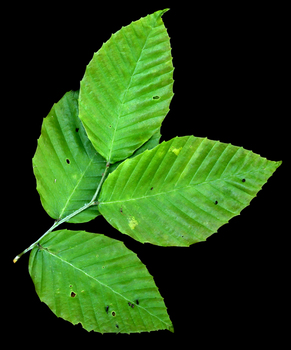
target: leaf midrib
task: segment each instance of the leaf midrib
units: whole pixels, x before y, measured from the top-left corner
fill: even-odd
[[[140,52],[140,54],[136,62],[133,73],[131,75],[130,80],[127,87],[126,91],[125,91],[123,96],[119,107],[117,121],[114,130],[113,134],[112,139],[111,145],[109,149],[110,151],[107,162],[108,160],[109,164],[111,161],[111,157],[113,149],[113,145],[120,118],[122,113],[121,112],[123,109],[124,102],[127,95],[128,91],[131,86],[132,82],[132,79],[135,74],[136,70],[140,60],[145,47],[147,43],[149,37],[153,29],[153,26],[152,29],[148,34],[144,44]]]
[[[101,285],[109,289],[114,293],[118,295],[122,298],[128,302],[132,302],[132,300],[127,299],[121,294],[113,289],[109,286],[103,283],[97,279],[92,276],[88,274],[83,270],[73,265],[69,262],[68,261],[63,259],[57,255],[48,250],[44,249],[43,252],[49,254],[57,259],[58,259],[64,263],[69,265],[72,268],[77,270],[87,276],[87,277],[92,279]],[[149,311],[149,310],[139,305],[139,308],[143,309],[146,312],[152,317],[154,317],[167,326],[168,329],[171,325],[169,325],[164,321],[155,315],[150,312]],[[43,248],[46,248],[44,245]]]
[[[90,167],[92,163],[94,158],[95,158],[95,154],[90,160],[84,171],[82,172],[79,180],[73,189],[70,196],[68,198],[61,213],[60,212],[59,218],[62,218],[62,216],[66,210],[69,204],[72,197],[76,191],[79,186],[80,183],[84,177],[86,173],[88,168]]]
[[[221,178],[221,177],[217,179],[204,181],[202,182],[189,185],[181,186],[177,188],[171,190],[148,195],[144,196],[126,199],[123,199],[111,201],[104,201],[99,202],[99,205],[104,205],[109,204],[123,202],[121,203],[132,201],[148,198],[151,198],[156,196],[167,195],[170,193],[183,190],[183,189],[191,187],[191,188],[202,185],[206,183],[209,183],[219,181],[225,181],[228,179],[239,176],[244,176],[247,174],[255,173],[260,172],[261,168],[256,170],[250,171],[242,173],[235,173],[223,178]]]

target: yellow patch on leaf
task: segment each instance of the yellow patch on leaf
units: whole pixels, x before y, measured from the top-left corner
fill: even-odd
[[[182,149],[184,147],[179,147],[181,148],[174,148],[170,150],[173,152],[177,157],[178,155]]]
[[[137,220],[132,216],[129,221],[129,226],[133,231],[135,228],[138,224]]]

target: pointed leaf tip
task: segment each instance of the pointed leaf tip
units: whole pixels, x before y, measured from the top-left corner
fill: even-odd
[[[164,13],[168,12],[170,9],[171,8],[166,8],[166,9],[158,11],[157,10],[157,14],[161,17],[162,17]]]
[[[60,230],[52,232],[41,240],[41,250],[37,247],[32,250],[29,262],[29,272],[41,301],[45,302],[56,315],[74,324],[81,323],[84,329],[104,333],[136,333],[167,329],[173,332],[173,325],[168,315],[166,306],[152,277],[146,268],[134,253],[125,247],[123,243],[100,234],[96,234],[83,231]]]
[[[123,163],[111,174],[104,183],[99,199],[99,207],[100,212],[110,224],[120,231],[143,243],[147,242],[163,246],[188,246],[197,242],[204,241],[232,218],[240,213],[251,201],[281,163],[269,161],[265,158],[245,149],[205,138],[197,138],[193,136],[176,137],[176,138],[162,143],[153,149]],[[119,214],[122,207],[122,215]]]
[[[168,9],[155,12],[132,23],[113,34],[110,38],[94,56],[87,67],[81,85],[79,103],[79,116],[86,130],[88,137],[99,154],[112,164],[127,158],[153,136],[168,113],[171,100],[173,96],[173,69],[170,40],[163,22],[160,18]]]
[[[37,190],[40,196],[43,207],[50,216],[55,219],[61,219],[75,211],[77,201],[80,208],[91,200],[101,179],[105,164],[105,160],[96,152],[88,138],[85,130],[81,122],[78,117],[78,104],[79,92],[70,91],[63,96],[58,102],[54,104],[48,115],[43,121],[41,132],[36,152],[33,158],[33,171],[37,181]],[[70,222],[86,222],[95,218],[99,213],[96,206],[93,206],[70,220]]]

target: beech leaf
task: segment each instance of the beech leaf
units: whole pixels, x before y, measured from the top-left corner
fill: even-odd
[[[86,203],[90,202],[101,179],[106,163],[105,159],[98,154],[92,145],[87,136],[83,126],[78,116],[78,97],[79,93],[71,91],[65,94],[59,102],[55,103],[48,115],[43,121],[40,138],[39,138],[36,152],[33,158],[33,169],[37,182],[37,189],[40,195],[42,204],[47,213],[54,219],[59,220],[65,217],[81,207]],[[93,206],[73,217],[69,221],[76,223],[89,221],[95,218],[99,213],[97,206]]]
[[[191,136],[175,138],[122,163],[116,170],[109,175],[102,188],[99,199],[99,211],[111,225],[120,231],[143,243],[147,242],[163,246],[188,246],[199,241],[203,241],[245,208],[256,195],[263,185],[281,163],[270,161],[252,152],[239,147],[217,141]]]
[[[205,240],[247,207],[281,163],[268,160],[246,149],[217,141],[192,136],[176,137],[160,144],[160,127],[168,111],[173,94],[173,68],[169,36],[161,17],[168,9],[154,13],[134,22],[115,33],[93,57],[86,70],[80,85],[80,92],[67,92],[59,102],[55,103],[42,125],[41,133],[33,160],[33,168],[42,205],[46,211],[55,221],[46,232],[14,258],[13,263],[17,262],[21,256],[30,251],[29,271],[39,298],[58,316],[75,324],[81,323],[85,330],[103,333],[134,333],[173,329],[165,304],[152,277],[136,255],[120,242],[102,235],[82,231],[54,230],[65,222],[81,223],[89,221],[102,214],[113,227],[140,242],[164,246],[186,246]],[[187,300],[183,297],[178,302],[184,305]]]
[[[75,231],[62,230],[52,232],[39,242],[38,246],[32,250],[29,262],[29,272],[35,285],[36,291],[41,301],[45,302],[56,315],[75,324],[80,323],[88,331],[92,330],[102,333],[131,333],[167,329],[173,332],[173,327],[168,315],[164,302],[152,277],[136,255],[125,247],[123,243],[100,234],[89,233],[84,231]]]
[[[97,151],[111,164],[129,157],[137,149],[145,143],[160,127],[162,122],[169,110],[169,105],[173,95],[173,68],[169,38],[161,17],[166,10],[156,12],[130,24],[114,34],[110,38],[95,55],[87,67],[80,89],[80,116],[89,138]]]

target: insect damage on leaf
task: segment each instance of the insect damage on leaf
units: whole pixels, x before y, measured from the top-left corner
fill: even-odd
[[[88,65],[80,85],[79,116],[87,132],[88,137],[99,154],[112,164],[125,159],[129,157],[151,137],[160,126],[168,112],[170,103],[173,96],[173,74],[174,68],[172,62],[170,39],[161,17],[167,11],[158,11],[153,14],[134,22],[130,26],[124,27],[110,38],[93,58]]]
[[[93,330],[102,333],[112,332],[117,323],[120,332],[125,333],[142,332],[163,329],[170,329],[172,325],[162,298],[151,276],[145,267],[133,252],[126,248],[122,242],[107,237],[100,234],[96,234],[83,231],[74,231],[62,230],[52,232],[41,241],[42,246],[46,247],[48,243],[52,251],[33,249],[30,258],[29,271],[36,287],[37,295],[46,303],[56,315],[70,321],[74,324],[81,322],[83,327],[89,331]],[[136,299],[135,293],[136,287],[142,300],[151,300],[150,304],[146,305],[137,312],[135,310],[135,303],[130,301]],[[103,261],[110,261],[108,271],[102,269]],[[134,311],[134,319],[131,317]],[[87,293],[82,293],[85,289]]]
[[[51,228],[37,241],[15,258],[14,263],[30,249],[29,272],[41,301],[45,302],[56,315],[75,324],[81,323],[85,330],[103,333],[136,333],[163,330],[174,332],[164,301],[152,277],[137,256],[121,242],[102,235],[83,231],[53,230],[63,222],[83,223],[89,221],[102,214],[109,223],[120,231],[143,243],[147,242],[162,246],[188,246],[199,241],[203,241],[247,206],[281,163],[270,161],[250,151],[232,145],[193,136],[177,137],[159,144],[161,124],[168,112],[173,93],[173,70],[170,40],[161,17],[168,9],[156,12],[130,24],[111,36],[87,66],[79,91],[71,91],[55,104],[43,122],[41,134],[33,161],[33,168],[42,205],[49,215],[56,220]]]
[[[191,136],[173,138],[160,144],[154,148],[120,164],[107,180],[102,189],[99,211],[110,223],[120,231],[143,243],[147,242],[163,246],[187,246],[205,240],[233,217],[239,214],[251,201],[280,164],[266,159],[257,154],[239,147],[217,141]],[[120,220],[120,215],[116,216],[117,209],[121,202],[130,214],[128,221]],[[239,178],[245,184],[240,186],[236,185]],[[155,191],[149,191],[153,182],[155,186]],[[132,179],[124,184],[120,179]],[[135,228],[138,221],[138,229]]]

